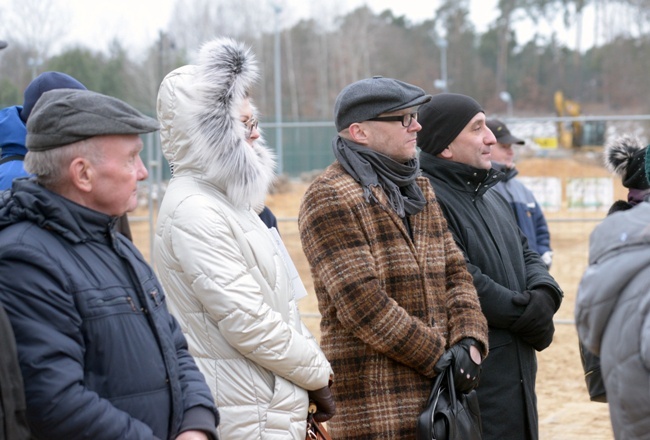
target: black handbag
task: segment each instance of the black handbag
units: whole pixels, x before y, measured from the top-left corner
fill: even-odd
[[[437,376],[425,410],[418,416],[416,436],[416,440],[480,440],[482,436],[482,428],[477,393],[473,390],[467,394],[460,393],[456,394],[451,366],[450,366]]]

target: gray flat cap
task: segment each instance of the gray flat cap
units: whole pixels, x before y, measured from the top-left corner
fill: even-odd
[[[63,146],[96,136],[107,135],[120,135],[149,133],[159,129],[158,121],[143,114],[119,99],[87,90],[69,89],[56,89],[44,93],[37,102],[27,122],[27,131],[26,148],[31,151],[43,151]]]
[[[364,79],[348,85],[340,92],[336,100],[334,111],[336,128],[338,132],[349,127],[352,123],[365,121],[376,117],[382,114],[421,105],[431,100],[431,95],[425,94],[424,90],[416,86],[395,79],[377,76]]]

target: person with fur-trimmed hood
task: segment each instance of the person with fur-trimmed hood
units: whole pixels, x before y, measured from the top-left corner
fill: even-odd
[[[291,261],[284,256],[281,241],[263,222],[258,215],[274,177],[274,159],[260,135],[254,107],[248,95],[259,75],[255,56],[245,45],[228,38],[209,41],[201,49],[198,64],[180,67],[167,75],[160,86],[157,107],[163,152],[174,171],[160,208],[154,245],[155,262],[170,302],[170,308],[180,322],[188,340],[191,352],[207,380],[221,414],[219,433],[221,439],[305,438],[309,401],[318,405],[317,420],[326,421],[335,411],[329,388],[332,368],[316,341],[301,321],[296,304],[300,296],[300,282],[291,277]]]

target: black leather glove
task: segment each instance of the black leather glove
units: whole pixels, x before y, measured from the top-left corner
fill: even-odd
[[[336,411],[336,406],[329,385],[320,389],[313,391],[308,391],[309,401],[315,404],[317,408],[313,416],[314,420],[318,422],[325,422],[333,417]]]
[[[548,347],[552,342],[554,331],[553,316],[555,312],[555,302],[549,293],[541,289],[537,289],[523,292],[514,296],[512,299],[513,304],[525,307],[523,314],[511,325],[510,330],[519,335],[524,341],[533,346],[536,350],[541,351]]]
[[[470,354],[470,346],[474,345],[478,348],[480,353],[479,343],[473,338],[464,338],[444,353],[436,364],[434,370],[440,374],[445,368],[451,364],[454,378],[455,389],[459,392],[464,393],[468,393],[478,386],[481,370],[481,365],[474,362]]]

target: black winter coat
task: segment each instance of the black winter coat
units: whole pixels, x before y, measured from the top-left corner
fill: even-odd
[[[480,170],[464,164],[453,162],[422,152],[420,158],[422,171],[430,180],[456,242],[464,254],[478,293],[483,312],[488,320],[490,352],[483,364],[478,394],[485,440],[536,440],[538,436],[538,424],[535,389],[537,364],[535,349],[508,329],[522,313],[522,309],[511,302],[515,294],[542,285],[550,287],[557,293],[556,304],[561,304],[562,292],[537,253],[528,247],[527,240],[518,227],[508,202],[494,190],[488,190],[504,176],[495,170]]]
[[[76,204],[45,189],[30,179],[14,181],[12,192],[4,192],[0,204],[0,300],[4,305],[13,327],[24,381],[28,422],[36,438],[59,439],[173,439],[183,429],[203,429],[214,434],[218,417],[209,388],[188,352],[185,339],[175,319],[168,313],[164,294],[153,271],[130,241],[111,229],[116,219]]]

